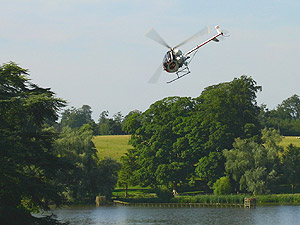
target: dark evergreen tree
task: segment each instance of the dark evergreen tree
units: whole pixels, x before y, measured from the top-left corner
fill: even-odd
[[[28,71],[11,62],[10,63],[0,66],[0,174],[0,220],[2,224],[11,224],[11,220],[15,224],[29,224],[32,217],[29,210],[36,208],[47,209],[49,204],[61,205],[64,201],[63,193],[64,189],[63,185],[56,185],[55,180],[57,173],[62,170],[67,170],[67,164],[60,158],[53,154],[52,144],[56,135],[52,128],[44,128],[43,124],[47,121],[55,122],[58,117],[57,112],[65,105],[65,101],[55,98],[55,94],[48,88],[42,88],[37,85],[30,82],[28,78]]]

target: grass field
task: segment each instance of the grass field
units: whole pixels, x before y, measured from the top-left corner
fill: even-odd
[[[285,147],[289,145],[290,144],[292,144],[298,147],[300,147],[300,139],[296,139],[298,138],[294,136],[287,136],[283,138],[281,144],[284,148]]]
[[[129,138],[130,140],[130,135],[110,135],[108,136],[95,136],[92,140],[98,152],[97,154],[98,154],[99,159],[103,159],[105,157],[110,157],[118,161],[120,161],[120,157],[124,155],[128,150],[132,148],[132,146],[128,144]]]
[[[121,156],[123,156],[128,150],[132,148],[132,146],[128,144],[129,138],[130,140],[130,135],[111,135],[107,136],[96,136],[93,138],[93,142],[98,152],[98,155],[99,159],[103,159],[105,157],[110,157],[119,161]],[[295,137],[289,136],[287,136],[282,139],[281,146],[285,147],[292,143],[293,144],[298,147],[300,147],[300,140]]]

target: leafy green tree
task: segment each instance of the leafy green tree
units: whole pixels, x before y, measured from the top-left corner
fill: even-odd
[[[121,166],[121,164],[115,160],[110,158],[104,158],[104,159],[100,161],[99,165],[100,175],[100,184],[99,192],[100,194],[106,196],[109,200],[112,196],[112,192],[114,189],[117,183],[118,177],[118,171],[120,170]]]
[[[58,185],[54,182],[58,172],[64,170],[68,170],[68,165],[60,158],[56,156],[53,152],[52,144],[56,135],[52,129],[42,127],[47,120],[53,122],[57,120],[58,116],[57,112],[65,105],[65,101],[55,97],[55,94],[48,88],[42,88],[37,85],[30,82],[28,78],[28,71],[18,66],[17,64],[11,62],[0,67],[0,171],[0,221],[4,224],[11,224],[12,220],[16,224],[27,224],[32,222],[33,218],[29,211],[35,208],[48,209],[49,204],[61,205],[64,201],[63,192],[65,188],[64,185]]]
[[[66,183],[68,186],[68,196],[71,201],[80,202],[89,199],[89,201],[93,201],[96,195],[98,195],[101,185],[103,185],[100,180],[102,176],[99,169],[98,161],[97,152],[92,141],[93,136],[93,132],[91,128],[87,123],[79,129],[72,129],[69,127],[64,127],[58,138],[56,140],[54,145],[56,154],[66,159],[73,164],[73,171],[62,171],[57,178],[57,182],[62,183]]]
[[[203,146],[207,153],[214,151],[220,152],[224,149],[231,148],[235,138],[254,138],[258,140],[260,133],[260,124],[258,118],[260,111],[256,101],[256,93],[261,90],[261,86],[257,86],[255,81],[251,77],[241,76],[240,78],[236,78],[230,82],[222,83],[205,88],[205,89],[197,99],[196,97],[197,105],[196,103],[197,118],[192,118],[192,123],[195,123],[196,127],[192,126],[191,132],[194,137],[203,136],[200,138],[194,138],[190,141],[196,142],[197,146]]]
[[[141,120],[140,116],[142,112],[137,110],[133,110],[135,111],[132,111],[127,114],[122,122],[122,129],[125,133],[134,135],[134,134],[137,130],[137,129],[141,127]]]
[[[291,187],[293,194],[296,186],[300,181],[300,176],[299,178],[300,170],[300,148],[295,146],[292,144],[290,144],[284,151],[281,158],[282,162],[283,175],[291,186]]]
[[[123,116],[122,116],[121,112],[119,112],[113,115],[113,118],[108,118],[109,111],[104,111],[100,114],[99,119],[99,134],[102,135],[123,135],[124,133],[122,129]]]
[[[71,128],[79,128],[85,124],[87,124],[93,122],[91,115],[92,115],[91,107],[87,105],[83,105],[81,108],[77,109],[74,107],[73,107],[70,109],[66,109],[62,114],[62,118],[60,123],[62,128],[67,126]]]
[[[125,197],[128,197],[128,188],[131,184],[133,186],[138,184],[135,176],[134,173],[137,167],[137,160],[136,151],[133,149],[129,149],[125,156],[122,156],[121,159],[122,166],[119,172],[118,177],[118,185],[121,186],[125,187]]]
[[[140,115],[138,117],[141,122],[141,126],[136,126],[137,117],[132,117],[131,118],[132,125],[127,127],[128,130],[134,130],[135,126],[138,127],[131,139],[131,144],[134,146],[138,156],[137,163],[138,164],[136,173],[141,185],[150,185],[154,186],[159,185],[164,185],[175,190],[177,185],[186,181],[186,180],[194,170],[194,165],[197,161],[196,153],[191,150],[186,137],[181,136],[179,127],[183,120],[189,116],[194,106],[194,102],[189,98],[173,97],[169,97],[155,103],[150,106],[150,108]],[[137,116],[137,114],[133,114],[133,116]]]
[[[264,145],[259,144],[251,140],[237,138],[233,145],[233,149],[229,150],[224,150],[223,154],[224,154],[226,161],[225,166],[227,173],[231,175],[234,181],[235,181],[240,185],[239,190],[246,190],[255,194],[261,194],[270,192],[272,185],[278,179],[279,165],[279,153],[283,150],[278,144],[278,133],[274,130],[270,130],[264,129],[262,132],[262,138],[264,142]]]
[[[277,106],[277,110],[279,114],[282,118],[299,119],[300,119],[300,99],[298,95],[294,94],[294,95],[285,100],[279,105]]]
[[[183,128],[193,149],[198,152],[199,161],[196,170],[196,174],[210,187],[220,177],[224,175],[224,158],[221,156],[222,150],[231,148],[235,138],[250,138],[254,140],[259,140],[260,134],[260,123],[258,117],[261,109],[257,106],[256,97],[256,93],[261,90],[261,87],[256,85],[256,82],[250,77],[242,76],[230,82],[222,83],[205,88],[201,95],[196,99],[195,112],[192,116],[187,119]]]
[[[209,188],[212,188],[215,182],[223,175],[225,170],[224,167],[224,162],[225,160],[222,153],[220,152],[212,152],[207,156],[205,156],[201,158],[200,159],[195,170],[195,173],[197,177],[201,179],[201,181],[208,185]]]
[[[228,176],[223,176],[225,177],[220,177],[213,185],[214,195],[224,195],[229,194],[231,193],[231,189],[230,180]]]
[[[300,135],[300,100],[299,96],[296,94],[285,100],[274,109],[269,111],[266,107],[267,106],[262,106],[261,109],[260,117],[259,117],[264,127],[278,129],[282,135],[289,136],[293,136]]]

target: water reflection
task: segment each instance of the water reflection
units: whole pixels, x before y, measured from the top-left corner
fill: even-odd
[[[251,225],[255,224],[260,225],[273,224],[271,225],[284,224],[300,224],[298,215],[300,214],[300,206],[260,206],[255,209],[233,208],[168,208],[146,207],[133,207],[120,206],[116,207],[73,207],[54,210],[53,213],[56,214],[58,219],[64,222],[68,221],[72,224],[89,224],[98,225],[102,224],[113,225],[117,224],[124,225],[130,224],[139,225],[155,225],[153,224],[168,225],[172,224],[175,225],[184,224],[188,225],[193,224],[201,225],[212,224],[236,224]]]

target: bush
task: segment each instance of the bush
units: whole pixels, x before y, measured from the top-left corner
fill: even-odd
[[[213,184],[214,195],[223,195],[230,194],[231,192],[231,188],[230,184],[229,177],[225,176],[220,178],[215,182],[214,186]]]
[[[173,198],[173,194],[171,190],[167,188],[163,187],[159,188],[158,187],[155,191],[156,194],[158,198],[159,199],[164,202],[168,201]]]

